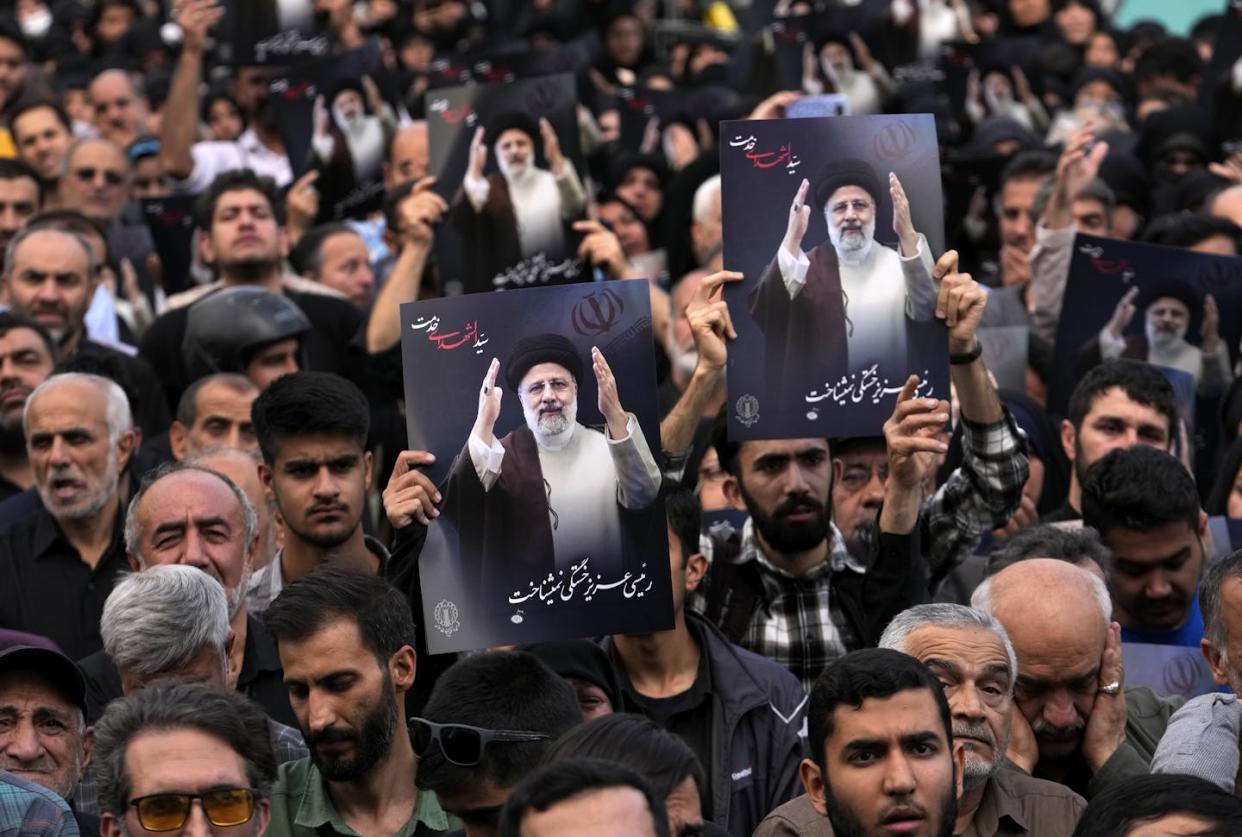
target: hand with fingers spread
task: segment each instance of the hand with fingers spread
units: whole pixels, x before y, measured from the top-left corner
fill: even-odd
[[[620,402],[615,377],[601,351],[596,347],[592,347],[591,354],[594,374],[597,382],[598,396],[597,406],[607,423],[610,437],[615,440],[627,437],[628,416]]]
[[[426,451],[406,450],[399,455],[382,496],[386,516],[394,529],[401,529],[416,522],[424,526],[440,514],[437,504],[441,501],[441,494],[426,474],[418,468],[435,463],[435,456]]]
[[[1117,304],[1111,317],[1105,328],[1108,334],[1116,340],[1120,340],[1125,329],[1131,322],[1136,312],[1134,301],[1140,290],[1137,286],[1131,288],[1121,299]]]
[[[898,237],[902,255],[908,258],[914,256],[918,250],[918,234],[913,225],[910,206],[907,196],[896,174],[890,172],[889,176],[890,194],[894,210],[893,225],[895,233]]]
[[[1126,726],[1127,716],[1121,643],[1121,627],[1115,622],[1110,625],[1100,661],[1097,694],[1084,731],[1082,749],[1084,757],[1092,772],[1097,772],[1126,740]]]
[[[173,5],[172,18],[183,32],[182,52],[200,53],[205,49],[208,33],[221,19],[224,13],[224,6],[213,0],[179,0]]]
[[[791,255],[796,258],[802,256],[801,243],[808,229],[811,209],[806,202],[810,184],[804,177],[794,197],[790,207],[787,229],[781,246]]]
[[[742,281],[742,273],[730,271],[719,271],[705,278],[700,284],[686,308],[685,315],[690,325],[699,359],[698,368],[711,372],[718,372],[724,370],[727,360],[727,341],[737,337],[727,305],[723,298],[723,287],[725,283]]]
[[[487,446],[491,446],[494,441],[494,426],[499,416],[502,394],[502,390],[495,384],[500,368],[500,363],[497,358],[493,358],[480,388],[477,417],[471,433]]]
[[[949,419],[949,405],[947,401],[931,398],[915,398],[914,394],[920,382],[918,376],[911,374],[898,396],[894,413],[885,423],[883,429],[889,455],[889,481],[908,490],[919,490],[927,473],[936,466],[937,457],[947,451],[947,444],[936,437]]]
[[[573,223],[573,229],[584,235],[577,252],[578,257],[591,266],[600,266],[611,280],[625,278],[628,264],[618,237],[598,221],[584,220]]]
[[[977,330],[987,303],[987,294],[969,274],[958,272],[958,253],[951,250],[941,256],[933,270],[933,278],[941,283],[936,305],[936,317],[943,320],[948,328],[950,353],[965,354],[975,350]]]
[[[1107,142],[1096,141],[1094,124],[1089,121],[1072,135],[1058,161],[1053,189],[1045,215],[1045,222],[1052,229],[1064,228],[1072,222],[1071,203],[1097,177],[1100,166],[1109,149]]]

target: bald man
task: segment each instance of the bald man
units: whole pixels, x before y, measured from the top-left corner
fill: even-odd
[[[972,606],[998,619],[1009,635],[1017,657],[1013,730],[1008,756],[1039,778],[1062,783],[1088,799],[1108,788],[1149,772],[1150,760],[1173,712],[1185,702],[1180,698],[1164,698],[1143,687],[1124,688],[1119,624],[1111,621],[1112,605],[1105,585],[1098,577],[1067,562],[1053,559],[1032,558],[1012,565],[980,584],[971,599]]]
[[[256,511],[258,522],[258,545],[251,559],[251,570],[257,570],[271,562],[280,544],[279,529],[276,523],[274,501],[263,486],[259,474],[258,467],[262,460],[258,452],[245,449],[214,446],[194,458],[193,463],[218,471],[232,480],[250,501]]]

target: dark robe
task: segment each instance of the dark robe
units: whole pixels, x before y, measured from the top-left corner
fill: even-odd
[[[494,290],[493,278],[521,261],[522,255],[516,217],[505,177],[497,171],[487,176],[490,187],[488,197],[481,210],[476,212],[463,188],[459,192],[451,211],[452,222],[462,239],[463,277],[466,293]]]
[[[778,259],[774,256],[748,297],[749,311],[765,337],[765,365],[769,404],[774,398],[776,412],[797,411],[805,406],[804,397],[809,392],[835,382],[849,371],[846,324],[845,295],[841,285],[836,251],[830,242],[824,242],[808,253],[810,264],[802,290],[791,300],[781,275]]]
[[[510,616],[516,608],[507,602],[510,593],[529,591],[531,583],[556,572],[551,518],[536,439],[525,423],[499,440],[505,451],[498,480],[485,492],[471,459],[467,442],[453,463],[441,489],[443,497],[438,522],[445,527],[446,546],[460,565],[459,577],[464,580],[462,592],[472,606],[471,621],[480,620],[515,644],[527,638],[547,638],[546,623],[528,619],[523,623],[511,623]],[[605,545],[621,553],[622,561],[612,562],[635,572],[646,561],[648,577],[652,576],[651,558],[655,536],[664,524],[659,502],[644,510],[629,510],[617,504],[621,522],[622,543]],[[615,608],[578,599],[548,610],[557,619],[593,618]],[[596,550],[605,566],[616,556]],[[541,606],[537,601],[519,606],[530,613]],[[585,635],[561,628],[563,636]],[[661,601],[656,589],[648,597]]]
[[[1076,371],[1079,378],[1103,362],[1102,354],[1097,333],[1076,351],[1074,356]],[[1138,334],[1125,336],[1125,347],[1119,357],[1126,359],[1132,359],[1147,362],[1149,349],[1148,343],[1145,335]]]

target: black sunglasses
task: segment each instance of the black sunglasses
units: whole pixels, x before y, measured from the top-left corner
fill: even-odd
[[[113,186],[119,185],[123,183],[125,178],[123,174],[114,170],[106,169],[101,170],[91,167],[75,168],[74,173],[77,178],[84,182],[92,182],[101,171],[107,184]]]
[[[140,825],[147,831],[164,832],[181,829],[188,819],[194,799],[201,800],[203,812],[209,822],[216,827],[233,827],[249,822],[253,816],[258,795],[258,790],[247,788],[216,789],[200,794],[178,793],[165,793],[150,795],[131,800],[130,805],[136,808]]]
[[[415,717],[410,719],[411,726],[410,730],[412,746],[416,754],[421,757],[427,752],[432,744],[438,742],[442,753],[449,762],[462,767],[473,767],[481,761],[488,746],[494,742],[517,743],[529,743],[551,739],[549,734],[534,731],[492,730],[461,724],[440,724]]]

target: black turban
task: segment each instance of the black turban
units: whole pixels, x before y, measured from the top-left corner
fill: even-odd
[[[489,121],[487,132],[486,145],[490,148],[496,143],[504,132],[510,130],[518,130],[528,135],[532,144],[538,147],[540,139],[540,131],[537,122],[527,114],[517,111],[511,111],[502,114]]]
[[[854,158],[845,158],[828,162],[821,170],[819,177],[814,187],[814,196],[817,206],[822,208],[836,190],[844,186],[856,186],[865,190],[870,194],[877,208],[881,204],[882,190],[880,180],[876,176],[872,166],[863,160]]]
[[[561,365],[573,375],[576,382],[581,380],[583,373],[583,363],[578,351],[572,342],[564,336],[550,333],[525,337],[520,340],[510,353],[505,366],[505,378],[511,390],[517,391],[525,375],[533,366],[543,363],[555,363]]]

